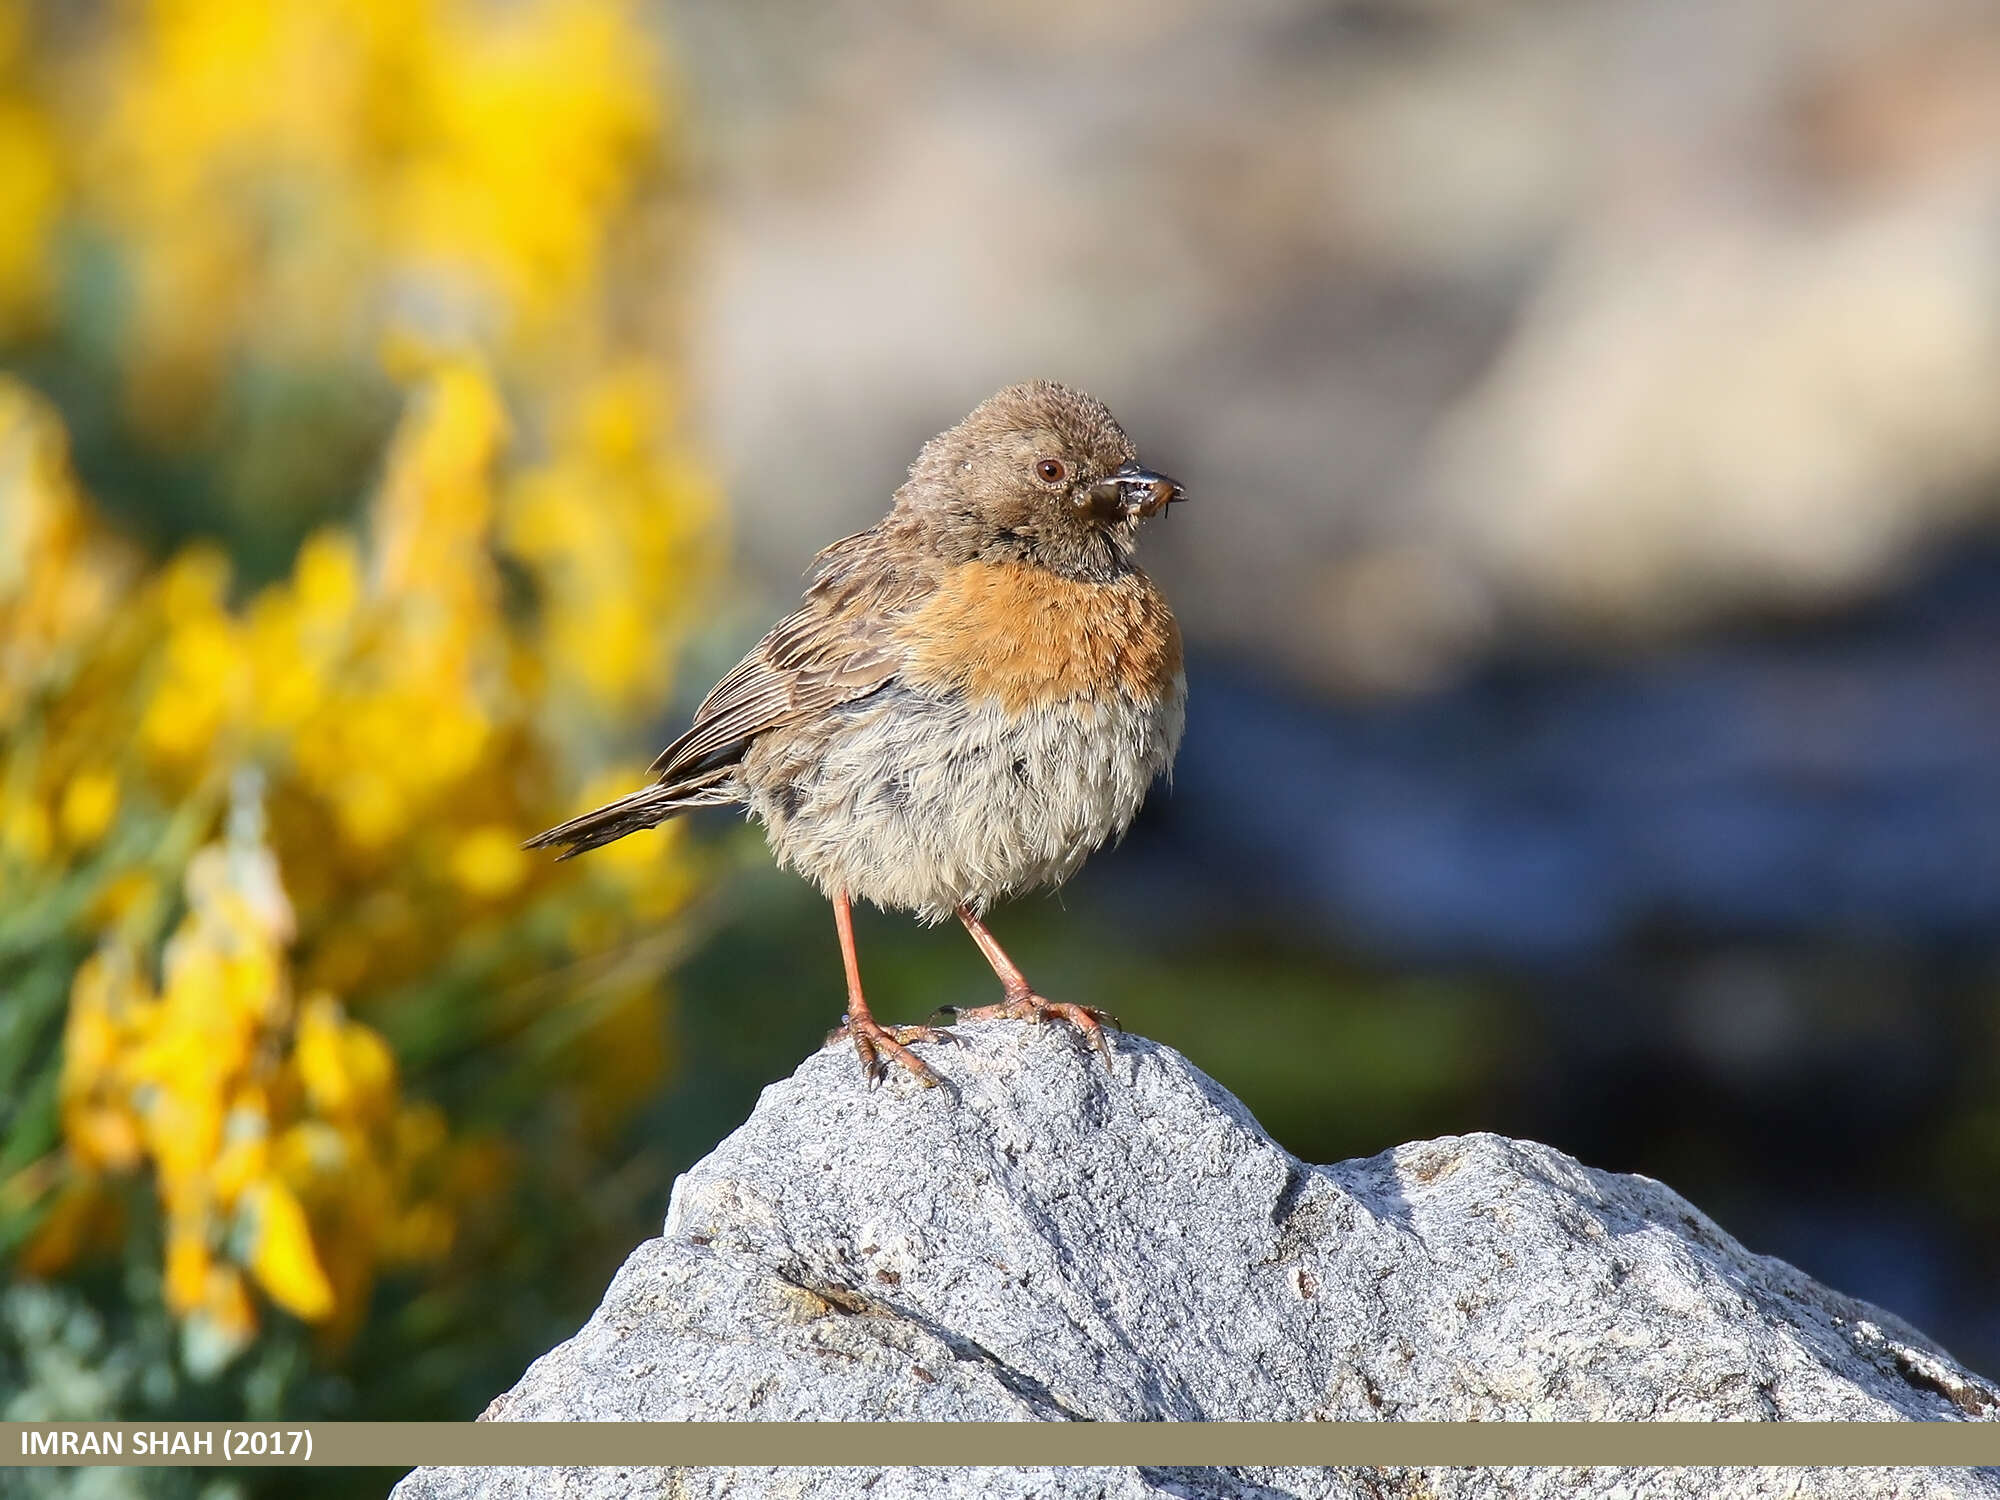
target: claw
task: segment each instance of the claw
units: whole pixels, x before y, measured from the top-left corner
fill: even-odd
[[[1121,1030],[1117,1020],[1107,1012],[1070,1003],[1050,1001],[1031,991],[1008,996],[1002,1003],[957,1012],[960,1021],[992,1019],[1019,1019],[1040,1025],[1059,1020],[1076,1029],[1099,1055],[1109,1071],[1114,1064],[1106,1030]]]
[[[1092,1045],[1106,1066],[1107,1070],[1111,1070],[1113,1065],[1112,1053],[1106,1029],[1101,1026],[1090,1034]]]
[[[883,1054],[899,1063],[924,1088],[934,1087],[941,1081],[936,1073],[909,1049],[909,1044],[917,1042],[954,1042],[959,1040],[950,1033],[937,1028],[914,1026],[884,1027],[869,1018],[857,1019],[850,1015],[826,1037],[828,1047],[850,1039],[871,1092],[880,1086],[888,1075],[888,1064]]]

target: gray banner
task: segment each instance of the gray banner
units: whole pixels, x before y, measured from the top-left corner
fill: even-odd
[[[912,1465],[1336,1465],[1955,1466],[2000,1465],[2000,1423],[1075,1423],[340,1423],[115,1423],[0,1423],[0,1465],[319,1465],[323,1466],[506,1465],[621,1466]]]

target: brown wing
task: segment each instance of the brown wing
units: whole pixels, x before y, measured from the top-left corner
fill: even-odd
[[[897,618],[929,597],[936,587],[936,568],[895,556],[880,526],[831,544],[816,557],[813,581],[800,608],[780,621],[702,701],[688,730],[662,752],[650,769],[662,784],[672,784],[710,774],[740,758],[750,741],[770,728],[878,691],[902,668],[903,650],[892,634]]]

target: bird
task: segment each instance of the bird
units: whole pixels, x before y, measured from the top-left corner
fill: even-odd
[[[984,923],[995,902],[1062,882],[1130,825],[1154,781],[1169,772],[1185,725],[1186,682],[1180,629],[1160,589],[1133,560],[1140,526],[1187,497],[1177,481],[1141,466],[1134,444],[1101,401],[1059,382],[1038,380],[1006,387],[923,445],[881,521],[818,552],[799,606],[775,624],[697,706],[690,726],[652,762],[651,783],[526,841],[568,859],[700,807],[739,806],[761,823],[775,861],[812,882],[831,901],[847,984],[847,1008],[827,1045],[849,1041],[872,1088],[895,1062],[925,1088],[940,1078],[911,1046],[957,1040],[947,1028],[880,1025],[863,995],[851,906],[858,899],[935,924],[956,916],[1002,983],[999,1004],[954,1011],[957,1022],[1003,1018],[1067,1024],[1110,1065],[1109,1014],[1038,994]]]

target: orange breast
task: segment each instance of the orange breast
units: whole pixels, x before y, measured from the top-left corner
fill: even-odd
[[[1121,690],[1139,701],[1166,695],[1183,667],[1179,628],[1158,589],[1138,570],[1106,583],[1071,580],[1022,563],[971,563],[953,567],[932,599],[906,619],[900,633],[908,653],[902,676],[914,686],[958,689],[975,697],[993,697],[1012,710]]]

